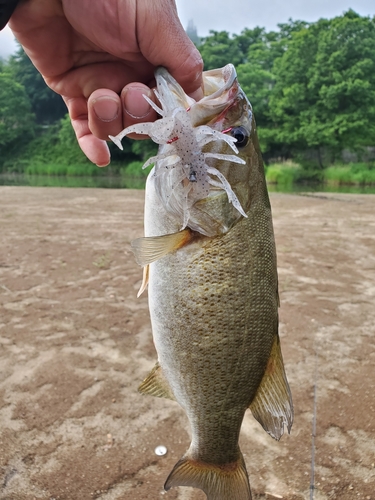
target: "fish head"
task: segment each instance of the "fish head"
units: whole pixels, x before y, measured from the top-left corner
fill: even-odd
[[[203,77],[205,92],[204,98],[191,107],[192,119],[194,126],[207,126],[220,133],[233,138],[237,149],[236,156],[244,162],[239,163],[224,159],[225,155],[233,155],[230,145],[219,138],[203,147],[203,151],[220,156],[208,160],[210,166],[215,168],[226,180],[238,201],[234,203],[224,186],[212,185],[208,196],[196,201],[190,210],[190,217],[198,227],[198,231],[203,233],[205,228],[209,228],[208,236],[215,236],[227,232],[248,213],[251,204],[257,201],[260,191],[266,192],[266,187],[263,164],[258,141],[254,116],[252,107],[246,95],[239,84],[234,66],[229,64],[223,68],[204,72]],[[243,209],[240,211],[238,205]]]
[[[207,236],[216,236],[226,233],[238,222],[247,215],[251,205],[258,196],[260,186],[264,193],[265,185],[263,166],[256,133],[256,128],[251,105],[239,84],[234,66],[229,64],[222,68],[203,72],[204,96],[200,101],[196,101],[187,95],[179,84],[165,68],[161,67],[156,70],[155,75],[157,89],[155,93],[160,103],[160,108],[145,97],[162,118],[152,123],[134,125],[122,132],[122,136],[134,132],[148,134],[159,146],[158,154],[144,165],[156,164],[149,175],[148,185],[152,184],[165,211],[176,220],[182,229],[187,227]]]

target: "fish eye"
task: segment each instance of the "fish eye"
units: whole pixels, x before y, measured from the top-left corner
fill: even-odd
[[[242,126],[238,126],[240,127],[234,127],[231,131],[231,135],[237,140],[236,145],[239,149],[247,145],[249,138],[249,134],[247,130]]]

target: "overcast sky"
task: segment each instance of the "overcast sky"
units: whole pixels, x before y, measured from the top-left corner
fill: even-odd
[[[252,28],[256,26],[264,27],[269,31],[277,28],[277,24],[287,22],[289,18],[311,22],[315,21],[321,18],[330,18],[340,15],[351,8],[362,16],[375,15],[375,0],[252,0],[213,0],[209,1],[195,0],[176,0],[181,21],[185,28],[190,18],[192,19],[197,28],[199,36],[206,36],[210,29],[238,34],[246,27]]]
[[[289,18],[311,22],[315,21],[320,18],[332,18],[351,8],[363,16],[375,16],[375,0],[256,0],[209,0],[176,0],[177,5],[182,24],[186,28],[189,20],[192,19],[197,28],[199,36],[206,36],[210,29],[219,31],[223,30],[238,34],[246,27],[262,26],[269,30],[276,29],[278,23],[286,22]],[[6,57],[17,49],[10,29],[6,28],[0,34],[0,57]]]

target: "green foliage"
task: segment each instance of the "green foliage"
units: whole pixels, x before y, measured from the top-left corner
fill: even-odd
[[[241,50],[240,45],[240,41],[236,38],[230,37],[229,33],[225,31],[218,32],[216,31],[210,30],[210,35],[204,39],[199,47],[199,49],[204,60],[205,70],[213,69],[223,67],[230,62],[235,65],[237,65],[244,62],[244,54]]]
[[[93,165],[87,159],[80,149],[77,142],[68,115],[62,120],[54,125],[46,127],[34,127],[35,136],[31,141],[27,142],[4,163],[5,170],[21,172],[24,171],[41,175],[68,175],[67,167],[84,169],[88,172],[94,172]],[[77,173],[73,175],[89,175]]]
[[[111,140],[107,143],[109,147],[111,158],[111,163],[122,164],[135,160],[139,159],[139,156],[135,153],[133,153],[133,148],[135,141],[126,137],[122,141],[123,150],[119,149]]]
[[[29,140],[34,136],[34,116],[31,111],[31,107],[25,91],[22,85],[16,82],[8,72],[0,72],[0,157],[3,161],[20,143]]]
[[[242,88],[250,100],[256,119],[261,150],[266,151],[271,149],[274,135],[272,122],[269,113],[269,102],[274,84],[274,75],[269,71],[264,69],[258,64],[245,63],[238,66],[237,70],[238,78]]]
[[[352,163],[345,165],[339,164],[331,166],[325,169],[322,175],[319,175],[319,171],[310,170],[306,171],[302,165],[288,162],[285,163],[273,164],[268,167],[266,171],[266,179],[268,184],[272,185],[276,185],[284,190],[291,189],[292,185],[302,181],[309,181],[313,180],[322,182],[328,186],[334,187],[343,186],[356,186],[375,185],[375,163]]]
[[[301,168],[299,165],[281,164],[273,164],[268,167],[266,173],[266,177],[267,183],[272,184],[276,184],[281,187],[291,187],[294,183],[298,181],[301,174]]]
[[[234,39],[238,48],[240,52],[245,58],[248,53],[251,46],[252,47],[263,44],[266,34],[265,28],[257,27],[253,29],[244,28],[240,35],[234,35]]]
[[[277,30],[268,32],[263,28],[245,29],[238,35],[231,35],[225,31],[211,31],[199,47],[205,62],[205,69],[219,68],[230,62],[237,67],[238,79],[253,107],[262,151],[267,162],[292,158],[300,164],[300,169],[283,164],[269,166],[267,173],[268,181],[286,184],[304,179],[325,180],[333,182],[373,183],[374,169],[369,162],[366,168],[353,164],[347,166],[338,164],[344,149],[357,154],[358,161],[366,157],[375,144],[375,18],[362,17],[350,10],[344,14],[330,20],[322,19],[314,23],[290,20],[278,26]],[[48,88],[21,48],[8,62],[0,61],[0,169],[15,172],[28,172],[40,175],[80,176],[123,175],[122,179],[133,177],[144,183],[145,172],[142,168],[143,163],[157,152],[157,146],[151,140],[137,141],[126,138],[122,140],[123,152],[109,142],[112,161],[107,169],[99,169],[88,161],[79,148],[62,100]],[[326,170],[327,165],[335,166]]]
[[[24,86],[29,99],[38,124],[51,124],[62,118],[67,112],[65,104],[60,96],[50,89],[46,84],[44,80],[21,47],[20,47],[15,55],[10,58],[8,68],[17,82]]]
[[[68,115],[64,118],[54,125],[37,129],[37,135],[35,139],[28,144],[23,156],[29,159],[29,163],[44,164],[59,164],[63,165],[80,164],[91,164],[89,162],[79,147]]]
[[[143,164],[143,162],[139,161],[133,161],[123,168],[121,170],[121,174],[125,176],[141,177],[145,177],[147,175],[143,169],[142,170]]]
[[[329,20],[321,20],[292,33],[287,49],[281,57],[275,61],[274,70],[276,82],[270,101],[271,113],[276,125],[278,141],[288,145],[290,150],[298,151],[310,148],[328,148],[336,155],[345,148],[354,151],[362,147],[374,145],[375,121],[375,23],[373,19],[361,17],[351,10],[342,16]]]
[[[132,141],[131,149],[134,154],[144,162],[151,157],[156,155],[158,150],[158,145],[149,139],[144,140]]]
[[[75,163],[84,164],[90,163],[89,162],[79,146],[68,114],[61,120],[57,135],[57,139],[54,153],[57,161],[70,165]]]
[[[375,164],[359,163],[355,163],[348,165],[337,165],[329,167],[324,171],[324,182],[331,186],[350,185],[375,185]]]
[[[125,176],[132,177],[146,178],[152,167],[153,166],[150,166],[143,170],[143,166],[144,162],[140,161],[133,161],[126,165],[125,167],[121,168],[121,175]]]
[[[256,119],[261,148],[264,153],[275,151],[285,150],[284,143],[280,141],[275,131],[277,126],[271,112],[270,101],[273,94],[276,81],[276,77],[274,69],[275,61],[282,56],[287,49],[293,34],[304,28],[308,24],[301,21],[291,21],[280,26],[280,32],[272,31],[267,33],[264,28],[244,29],[241,34],[230,37],[227,32],[216,32],[212,31],[210,36],[205,39],[199,48],[204,59],[206,69],[221,67],[230,62],[237,65],[238,78],[241,85],[252,105]]]
[[[49,176],[72,176],[76,177],[83,176],[96,176],[101,175],[101,169],[91,163],[83,164],[71,164],[71,165],[53,162],[49,163],[39,163],[31,162],[26,168],[24,172],[28,175]]]

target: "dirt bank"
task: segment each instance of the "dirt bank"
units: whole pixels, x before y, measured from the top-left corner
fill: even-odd
[[[205,499],[200,491],[183,488],[163,492],[163,483],[172,467],[189,446],[189,433],[186,418],[176,403],[139,395],[136,388],[155,362],[147,305],[147,294],[135,299],[142,275],[130,251],[129,241],[142,235],[143,192],[126,190],[0,187],[0,500],[86,500]],[[282,347],[295,404],[295,422],[291,436],[284,436],[279,444],[266,435],[249,413],[245,418],[241,438],[255,499],[309,500],[314,385],[316,381],[317,413],[315,449],[315,500],[329,499],[344,500],[375,498],[375,195],[341,195],[301,196],[272,194],[280,279]],[[167,446],[168,453],[160,458],[153,451],[157,445]]]

